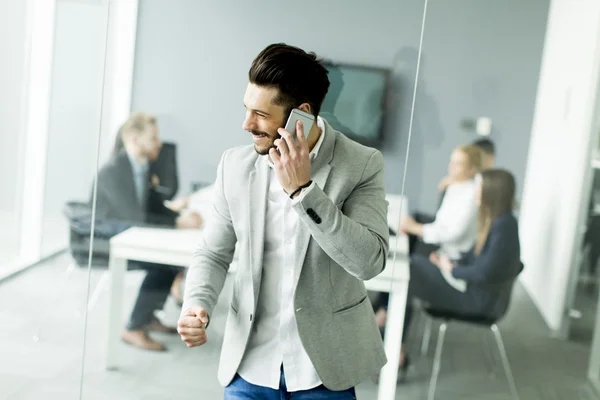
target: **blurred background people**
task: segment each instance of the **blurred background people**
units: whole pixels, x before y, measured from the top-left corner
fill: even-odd
[[[452,181],[448,188],[441,205],[432,223],[420,223],[415,218],[407,216],[401,220],[400,230],[410,235],[409,246],[411,254],[415,252],[417,243],[421,242],[430,246],[421,246],[420,253],[427,255],[440,246],[442,252],[452,259],[457,259],[461,252],[467,251],[472,245],[475,235],[477,210],[473,200],[477,185],[475,179],[482,166],[482,152],[476,147],[472,145],[458,147],[452,152],[448,168],[448,175]]]
[[[99,171],[97,186],[97,218],[102,221],[118,221],[129,226],[149,226],[172,227],[183,229],[199,228],[201,223],[200,215],[192,211],[185,211],[180,214],[171,210],[164,206],[164,195],[157,189],[160,185],[160,176],[150,173],[150,163],[158,158],[162,145],[156,120],[153,116],[142,113],[134,113],[124,124],[119,132],[123,145]],[[148,335],[148,331],[156,331],[176,334],[176,329],[165,326],[154,316],[154,311],[162,308],[180,268],[143,262],[130,262],[128,268],[143,269],[147,271],[128,323],[121,337],[127,343],[140,348],[150,350],[165,350],[164,346],[154,340]]]
[[[413,313],[412,299],[418,298],[430,308],[441,311],[448,311],[467,316],[480,317],[499,318],[506,312],[513,283],[523,268],[520,258],[518,223],[513,213],[515,182],[513,175],[508,171],[497,169],[483,170],[472,200],[478,210],[478,227],[475,244],[470,251],[463,253],[458,261],[441,252],[433,252],[428,257],[421,254],[415,254],[411,257],[409,290],[404,325],[403,345],[406,341]],[[400,362],[406,372],[409,361],[403,348]]]
[[[482,170],[492,168],[495,164],[495,146],[492,140],[486,138],[484,139],[479,139],[472,142],[471,145],[479,148],[482,152]],[[438,188],[441,194],[441,199],[442,199],[449,184],[453,182],[453,178],[449,175],[442,179],[438,185]]]

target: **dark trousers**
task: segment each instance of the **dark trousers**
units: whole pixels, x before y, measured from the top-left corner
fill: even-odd
[[[133,270],[141,269],[147,271],[146,275],[139,290],[139,292],[128,323],[126,327],[129,330],[138,330],[142,329],[154,319],[154,310],[162,309],[167,298],[174,280],[181,268],[165,265],[135,261],[128,262],[128,269]]]
[[[418,298],[434,309],[439,310],[449,311],[466,315],[478,313],[477,304],[468,293],[460,292],[449,285],[442,275],[438,267],[429,261],[428,257],[418,254],[411,256],[410,269],[410,277],[408,295],[405,312],[403,342],[405,344],[413,314],[413,299]],[[381,302],[386,307],[390,295],[383,293]]]

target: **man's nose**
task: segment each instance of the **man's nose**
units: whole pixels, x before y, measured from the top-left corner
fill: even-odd
[[[252,115],[247,115],[244,120],[242,127],[242,129],[247,130],[256,130],[256,124],[254,118],[253,119]]]

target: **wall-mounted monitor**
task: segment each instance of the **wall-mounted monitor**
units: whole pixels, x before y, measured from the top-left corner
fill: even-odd
[[[357,142],[376,147],[383,141],[384,117],[386,108],[390,71],[384,68],[363,66],[347,64],[339,64],[328,61],[323,63],[329,72],[330,87],[319,114],[328,121],[333,128],[343,133]]]

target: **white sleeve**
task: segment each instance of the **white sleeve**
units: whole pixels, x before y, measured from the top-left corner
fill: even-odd
[[[423,240],[425,243],[438,244],[457,241],[467,232],[472,225],[477,215],[477,207],[475,203],[473,188],[470,187],[458,192],[449,193],[445,196],[442,204],[434,222],[423,225]]]

